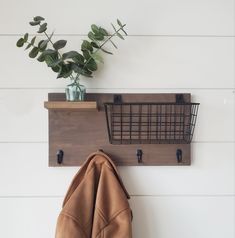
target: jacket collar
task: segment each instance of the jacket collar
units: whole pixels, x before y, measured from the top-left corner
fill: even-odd
[[[65,197],[63,203],[63,207],[69,199],[73,193],[84,177],[86,173],[88,167],[91,161],[97,156],[101,156],[106,159],[109,163],[111,165],[116,177],[120,184],[122,188],[125,193],[127,198],[130,199],[130,196],[127,191],[117,170],[117,168],[116,166],[109,156],[104,153],[100,151],[97,151],[97,152],[90,154],[75,176],[71,184]]]

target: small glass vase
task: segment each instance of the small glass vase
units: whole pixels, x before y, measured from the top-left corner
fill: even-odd
[[[65,90],[66,96],[66,100],[69,101],[84,101],[85,97],[86,90],[85,86],[80,84],[74,83],[67,85],[66,89]]]

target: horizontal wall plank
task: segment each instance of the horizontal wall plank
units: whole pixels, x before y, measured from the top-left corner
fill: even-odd
[[[53,0],[49,2],[45,0],[39,2],[23,0],[21,4],[17,4],[17,11],[11,8],[16,5],[14,0],[2,0],[0,12],[0,25],[1,33],[8,34],[20,33],[26,31],[33,31],[33,28],[28,26],[28,23],[34,15],[42,14],[47,19],[50,29],[56,29],[56,33],[77,34],[85,34],[89,30],[89,26],[93,23],[100,24],[106,27],[118,17],[128,25],[128,30],[129,34],[136,34],[153,35],[157,34],[192,35],[230,35],[234,33],[234,2],[231,0],[216,0],[212,1],[208,0],[180,0],[176,1],[172,0],[154,0],[138,1],[132,0],[126,1],[122,0],[116,1],[112,0],[92,1],[72,0],[67,4],[61,0],[59,1]],[[15,17],[8,17],[13,12]],[[56,11],[51,12],[56,6]]]
[[[207,238],[211,237],[216,238],[224,237],[229,238],[234,238],[234,221],[235,223],[234,214],[234,197],[228,198],[187,198],[183,197],[173,198],[156,198],[152,197],[148,198],[144,197],[139,198],[133,198],[131,201],[134,215],[133,224],[134,232],[133,237],[138,238],[146,237],[149,238],[157,238],[155,237],[168,238],[178,237],[185,238]]]
[[[234,39],[224,37],[218,38],[202,37],[127,37],[125,41],[117,40],[118,50],[112,49],[114,55],[103,55],[105,64],[99,64],[99,69],[95,74],[93,79],[87,79],[81,81],[89,88],[110,88],[110,84],[114,88],[219,88],[234,88]],[[1,68],[1,74],[0,87],[5,88],[64,88],[70,81],[67,79],[56,79],[56,74],[44,64],[28,57],[28,53],[21,49],[14,47],[18,37],[14,36],[2,36],[0,39],[0,51],[4,53],[0,60],[0,64],[5,66]],[[79,50],[81,41],[84,37],[70,37],[60,37],[68,39],[68,43],[66,50]]]
[[[54,89],[50,90],[25,90],[0,90],[0,115],[2,115],[0,119],[0,142],[39,142],[48,140],[48,118],[47,111],[43,106],[44,101],[47,100],[47,93],[59,91]],[[192,93],[194,102],[200,102],[201,104],[199,109],[198,118],[195,131],[194,141],[211,141],[209,142],[217,141],[221,142],[234,141],[234,95],[232,90],[155,90],[157,89],[149,90],[120,90],[111,89],[99,91],[101,92],[120,93],[130,92],[169,93],[173,92],[178,93]]]
[[[20,237],[49,238],[54,237],[57,218],[60,210],[62,199],[49,198],[21,199],[16,199],[6,198],[4,199],[0,199],[0,207],[1,211],[0,220],[1,223],[0,236],[5,238]]]
[[[235,185],[234,174],[235,174],[234,155],[234,143],[192,143],[192,165],[184,167],[175,166],[131,167],[119,167],[120,174],[128,191],[132,195],[224,195],[235,195],[234,189]],[[0,188],[0,196],[64,196],[74,175],[78,171],[78,167],[48,168],[48,148],[46,143],[10,143],[0,144],[1,158],[0,175],[1,173]]]
[[[131,206],[134,214],[133,225],[133,237],[138,238],[154,238],[158,237],[165,238],[179,237],[186,238],[209,238],[207,237],[219,238],[223,237],[230,238],[234,238],[234,197],[172,197],[168,198],[164,197],[131,197]],[[5,238],[20,237],[49,238],[54,237],[57,217],[59,213],[62,200],[61,198],[0,198],[0,224],[1,222],[0,236]]]

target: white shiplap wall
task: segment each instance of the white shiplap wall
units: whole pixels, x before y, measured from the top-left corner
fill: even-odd
[[[91,23],[97,23],[106,26],[117,17],[127,23],[129,35],[124,42],[117,42],[119,48],[114,55],[105,57],[105,63],[94,79],[84,81],[90,92],[190,92],[193,96],[193,100],[201,103],[196,131],[192,147],[192,165],[188,167],[121,167],[120,171],[127,188],[132,196],[131,203],[134,214],[133,229],[135,238],[223,238],[235,238],[235,180],[234,145],[235,141],[234,130],[234,100],[235,80],[234,76],[235,42],[235,15],[234,0],[148,0],[144,1],[124,0],[115,1],[111,0],[90,1],[72,0],[68,1],[1,0],[0,7],[0,73],[0,163],[0,237],[9,238],[49,238],[54,237],[55,225],[63,197],[72,178],[78,168],[48,168],[48,144],[47,112],[43,107],[43,102],[47,97],[47,92],[61,92],[66,84],[66,80],[55,80],[55,75],[43,65],[28,58],[25,52],[15,47],[15,42],[22,33],[33,30],[27,23],[33,15],[44,15],[48,21],[50,29],[56,29],[57,37],[68,39],[68,50],[78,48]]]

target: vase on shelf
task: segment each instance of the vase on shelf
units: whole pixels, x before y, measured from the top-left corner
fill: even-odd
[[[86,90],[85,86],[80,84],[79,82],[75,81],[70,84],[68,85],[67,86],[65,90],[66,96],[66,100],[69,101],[84,101],[86,92]]]

